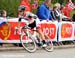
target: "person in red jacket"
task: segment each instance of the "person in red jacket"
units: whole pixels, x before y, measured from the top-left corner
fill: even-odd
[[[69,19],[70,17],[70,13],[73,12],[71,11],[75,9],[75,7],[74,3],[70,0],[69,1],[65,6],[66,7],[63,7],[62,11],[64,15],[68,17]]]
[[[71,10],[67,7],[63,7],[62,12],[63,14],[69,18],[70,18],[70,16]]]

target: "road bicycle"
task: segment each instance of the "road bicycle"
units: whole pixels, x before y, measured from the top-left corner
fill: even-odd
[[[20,41],[22,45],[25,50],[31,53],[36,51],[37,49],[37,47],[42,47],[44,49],[49,52],[53,51],[54,47],[53,49],[53,43],[50,39],[48,35],[44,34],[46,41],[47,46],[45,47],[42,46],[43,44],[40,36],[36,30],[36,28],[33,29],[33,30],[26,25],[25,26],[18,28],[16,28],[14,29],[18,31],[19,29],[20,33]],[[40,46],[38,46],[37,42],[38,44],[39,42]]]

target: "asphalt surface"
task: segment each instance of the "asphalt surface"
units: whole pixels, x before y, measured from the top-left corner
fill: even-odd
[[[0,46],[0,58],[34,58],[32,57],[37,58],[75,58],[75,44],[67,45],[54,46],[54,51],[52,52],[48,52],[41,48],[38,48],[36,52],[34,53],[30,53],[23,49],[25,48],[21,47],[15,46],[12,44],[5,44],[2,46]]]
[[[71,48],[67,49],[57,49],[59,50],[56,49],[52,52],[48,52],[42,49],[43,50],[38,50],[34,53],[29,53],[23,50],[15,51],[1,51],[0,54],[0,58],[75,58],[75,48]]]
[[[15,46],[12,44],[5,44],[2,46],[0,46],[0,51],[15,51],[24,50],[24,48],[22,47]],[[62,49],[66,49],[71,48],[75,48],[75,44],[70,44],[72,45],[64,45],[54,46],[54,50],[59,49],[57,50]],[[39,51],[41,49],[42,51],[42,48],[38,48]]]

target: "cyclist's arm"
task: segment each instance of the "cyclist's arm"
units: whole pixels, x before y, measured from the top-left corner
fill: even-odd
[[[16,27],[20,27],[21,22],[22,18],[19,18],[18,22],[18,26]]]

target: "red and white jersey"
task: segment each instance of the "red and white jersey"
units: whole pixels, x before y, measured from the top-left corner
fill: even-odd
[[[29,15],[32,16],[33,20],[37,21],[36,22],[36,26],[37,25],[41,22],[40,21],[36,15],[30,12],[26,12],[26,15],[24,16],[19,15],[19,18],[24,19],[22,20],[26,20],[25,21],[28,26],[30,19],[27,19]],[[34,18],[35,17],[37,18]]]

